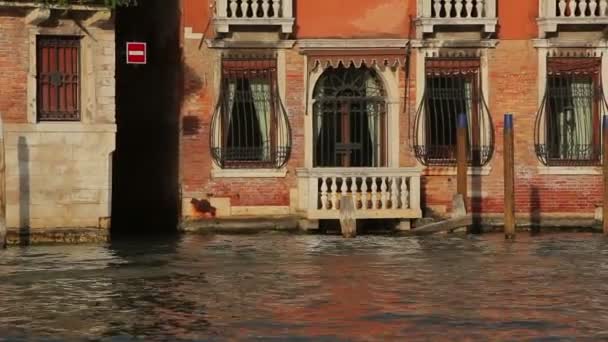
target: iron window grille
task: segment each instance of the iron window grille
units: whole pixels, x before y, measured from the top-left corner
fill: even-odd
[[[456,164],[457,117],[461,114],[467,114],[467,153],[468,163],[473,166],[482,166],[487,164],[491,159],[494,149],[494,131],[490,113],[483,95],[480,71],[480,63],[478,58],[427,58],[425,68],[426,74],[424,95],[417,112],[414,122],[412,134],[413,148],[417,159],[424,165],[451,166]]]
[[[36,48],[37,53],[37,121],[80,121],[80,36],[38,36]]]
[[[338,68],[330,67],[323,72],[315,86],[313,97],[314,167],[382,167],[387,165],[387,136],[386,103],[385,92],[380,79],[374,70],[363,65],[358,68],[353,65],[345,67],[341,64]]]
[[[602,145],[601,118],[606,112],[607,104],[603,91],[601,75],[601,58],[589,57],[584,58],[576,57],[548,57],[547,62],[547,73],[545,94],[536,117],[535,126],[535,151],[540,162],[547,166],[592,166],[601,164]]]
[[[221,90],[215,112],[212,119],[210,140],[211,154],[216,164],[222,168],[280,168],[285,165],[291,155],[291,133],[287,114],[279,95],[278,85],[276,56],[258,55],[251,56],[241,55],[224,55],[221,62],[222,68]]]

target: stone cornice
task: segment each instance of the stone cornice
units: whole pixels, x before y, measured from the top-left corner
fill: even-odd
[[[297,45],[301,50],[312,49],[341,49],[384,48],[405,48],[408,43],[409,39],[299,39],[297,41]]]

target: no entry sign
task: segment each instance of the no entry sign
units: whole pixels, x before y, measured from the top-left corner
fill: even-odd
[[[147,46],[145,42],[127,42],[126,50],[127,58],[127,64],[146,64],[147,60]]]

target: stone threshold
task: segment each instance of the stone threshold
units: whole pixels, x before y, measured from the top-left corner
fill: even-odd
[[[108,242],[110,238],[110,234],[108,229],[94,228],[46,228],[32,229],[8,228],[7,233],[7,243],[9,246],[49,244],[75,244],[98,243],[104,243]]]
[[[267,218],[251,217],[225,218],[218,218],[194,220],[189,219],[182,222],[178,230],[186,233],[216,233],[239,234],[255,233],[267,231],[272,231],[295,232],[301,231],[299,227],[299,218],[295,216],[282,216],[278,217],[271,217]]]

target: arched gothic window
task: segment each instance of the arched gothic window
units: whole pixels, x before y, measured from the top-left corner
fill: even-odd
[[[381,81],[374,70],[363,65],[357,68],[353,65],[345,67],[341,64],[338,68],[331,67],[325,70],[316,84],[313,95],[314,167],[378,167],[387,165],[387,115],[386,94]]]

